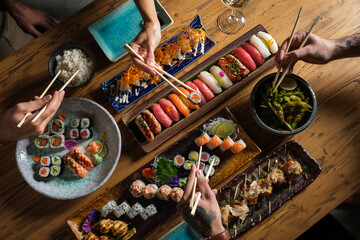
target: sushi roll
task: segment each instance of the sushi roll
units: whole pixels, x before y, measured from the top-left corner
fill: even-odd
[[[213,166],[218,166],[220,162],[220,158],[218,156],[214,155],[212,155],[209,159],[209,161],[210,165],[212,161],[214,161]]]
[[[178,202],[180,201],[183,196],[184,192],[183,189],[179,188],[180,187],[176,187],[172,189],[170,193],[170,196],[173,201]]]
[[[258,67],[260,65],[264,62],[264,59],[260,53],[254,46],[249,43],[243,43],[241,46],[251,57]]]
[[[190,114],[190,110],[181,99],[178,95],[174,94],[170,94],[168,97],[176,107],[179,111],[180,113],[186,117]]]
[[[90,119],[88,118],[82,118],[80,122],[80,127],[83,128],[89,128],[90,126]]]
[[[200,106],[204,105],[206,102],[206,100],[204,96],[200,91],[198,87],[192,82],[190,81],[186,81],[188,82],[184,83],[196,91],[201,97],[201,99]],[[191,92],[190,94],[190,99],[191,97]]]
[[[234,145],[234,141],[229,137],[227,138],[223,141],[219,147],[221,151],[225,151],[230,148]]]
[[[270,56],[271,54],[269,50],[262,40],[258,37],[256,35],[252,35],[250,39],[250,44],[252,44],[260,53],[264,59]]]
[[[190,160],[186,160],[183,165],[183,168],[186,170],[190,170],[192,165],[195,164],[195,161]]]
[[[152,199],[156,197],[156,193],[158,189],[157,185],[153,184],[150,184],[146,185],[143,189],[143,194],[146,199]]]
[[[50,172],[50,168],[48,167],[41,167],[39,170],[39,176],[42,177],[48,177]]]
[[[278,46],[276,42],[273,37],[269,34],[261,31],[259,31],[257,35],[265,44],[268,48],[272,54],[273,54],[277,53],[278,49]]]
[[[119,205],[114,208],[113,213],[117,218],[119,218],[131,209],[131,206],[125,201],[123,202]]]
[[[162,185],[158,190],[156,194],[159,199],[162,200],[169,201],[170,197],[170,193],[172,189],[170,186],[166,185]]]
[[[50,175],[52,176],[56,176],[60,175],[61,171],[61,166],[55,165],[54,165],[50,167]]]
[[[205,163],[201,162],[200,162],[199,166],[199,170],[205,171],[204,170],[204,169],[206,165]]]
[[[97,235],[96,235],[92,232],[88,232],[85,237],[84,240],[98,240],[99,239]]]
[[[206,100],[207,101],[209,101],[214,98],[214,94],[211,90],[203,81],[199,79],[195,79],[193,82],[198,88],[199,90]]]
[[[180,167],[184,164],[185,160],[185,159],[181,154],[180,156],[179,154],[175,156],[174,159],[174,164],[179,167]]]
[[[117,206],[116,202],[113,200],[112,200],[108,202],[99,210],[100,212],[102,217],[106,217],[109,213],[113,212],[114,210]]]
[[[70,127],[73,128],[78,128],[80,125],[80,120],[78,119],[71,119],[70,123]]]
[[[47,167],[50,166],[51,162],[51,160],[49,156],[45,156],[41,157],[40,161],[40,165],[43,167]]]
[[[217,147],[221,145],[222,141],[217,135],[214,135],[209,141],[206,145],[209,150],[212,150]]]
[[[46,135],[50,134],[50,124],[47,124],[43,132],[41,133],[45,135],[46,133]]]
[[[155,205],[153,204],[148,205],[145,209],[145,211],[148,217],[150,217],[156,214],[157,214],[157,209]]]
[[[196,138],[195,141],[196,145],[200,147],[201,146],[203,146],[209,142],[211,138],[209,136],[207,133],[203,133],[200,137]],[[192,160],[191,158],[190,160]]]
[[[236,154],[241,152],[242,150],[246,148],[246,146],[245,142],[241,139],[236,142],[234,144],[230,149],[232,153]]]
[[[51,157],[51,161],[52,165],[59,166],[60,166],[62,161],[61,162],[61,157],[57,155]]]
[[[140,217],[144,220],[147,220],[149,217],[146,212],[144,208],[144,211],[143,211],[139,213]]]
[[[195,162],[198,160],[198,152],[194,151],[191,151],[188,156],[188,159]]]
[[[181,116],[180,115],[179,111],[177,109],[171,101],[167,99],[163,98],[159,100],[159,103],[164,112],[168,115],[171,120],[175,122],[179,121]]]
[[[251,71],[254,71],[256,68],[256,64],[247,51],[246,51],[241,47],[237,47],[239,48],[235,48],[231,53],[240,60],[240,61],[245,67]]]
[[[206,71],[202,71],[198,76],[198,78],[206,84],[211,90],[214,94],[218,94],[222,92],[221,86],[220,86],[219,82],[215,79],[213,75]]]
[[[40,136],[36,137],[35,142],[34,140],[35,145],[38,149],[42,149],[49,148],[50,142],[50,137],[47,135],[38,135]]]
[[[81,139],[89,139],[91,136],[91,131],[87,128],[82,128],[80,131],[80,135]]]
[[[60,148],[64,147],[64,143],[65,141],[64,135],[53,135],[52,137],[51,135],[50,147],[53,148]]]
[[[134,212],[137,216],[140,212],[144,211],[144,209],[142,205],[140,203],[136,202],[132,207],[131,210],[132,208],[133,214]]]
[[[191,94],[183,87],[179,87],[177,88],[181,91],[180,92],[176,90],[173,91],[175,94],[179,96],[179,97],[184,103],[188,107],[193,110],[199,109],[200,108],[198,104],[200,104],[201,100],[201,96],[197,95],[199,99],[198,99],[197,103],[193,103],[193,101],[191,101],[190,96]],[[182,94],[180,93],[183,93],[188,98],[184,98]]]
[[[102,219],[99,223],[99,229],[101,234],[105,234],[109,233],[112,229],[114,224],[114,221],[110,219]]]
[[[64,122],[62,120],[58,119],[53,119],[55,120],[52,120],[50,125],[51,127],[50,129],[51,133],[59,135],[64,133],[65,128],[64,126]]]
[[[200,160],[203,162],[208,162],[209,158],[210,158],[210,154],[206,152],[202,152]]]
[[[190,93],[189,96],[189,100],[194,104],[197,106],[197,105],[201,105],[202,103],[202,98],[204,97],[202,97],[200,92],[196,91],[194,91]],[[195,109],[197,109],[196,107]]]
[[[79,130],[76,128],[72,128],[69,133],[70,138],[75,140],[79,138]]]
[[[132,195],[132,196],[137,197],[141,197],[143,194],[143,188],[145,187],[145,183],[144,182],[140,180],[135,180],[137,181],[134,181],[130,187],[130,190],[129,190]]]
[[[114,223],[112,231],[112,235],[118,239],[119,239],[123,236],[128,232],[128,224],[120,220],[115,220]]]
[[[137,216],[138,215],[131,207],[130,209],[127,213],[126,211],[126,214],[131,220]]]
[[[233,84],[233,83],[228,77],[225,73],[219,66],[213,65],[210,69],[211,74],[215,77],[222,87],[226,89],[232,86]]]
[[[204,172],[206,176],[209,170],[210,166],[210,165],[206,165],[204,171]],[[210,177],[214,175],[215,171],[214,167],[212,167],[209,175]]]

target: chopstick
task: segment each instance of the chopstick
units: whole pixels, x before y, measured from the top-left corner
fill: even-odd
[[[196,209],[198,205],[199,201],[201,197],[201,192],[199,192],[197,196],[197,198],[192,208],[191,215],[194,216],[196,211]],[[210,175],[211,171],[212,167],[213,169],[214,161],[215,161],[214,158],[211,162],[209,169],[206,175],[206,179],[208,179]]]
[[[192,193],[192,196],[190,202],[190,208],[192,208],[194,204],[194,201],[196,189],[197,181],[197,177],[195,177]],[[198,171],[199,170],[200,162],[202,151],[202,146],[200,146],[200,150],[199,151],[197,164],[196,171]]]
[[[320,18],[320,16],[317,16],[317,17],[314,21],[312,26],[307,34],[301,43],[299,47],[300,50],[303,46],[304,46],[310,35],[313,30],[313,29],[319,20]],[[281,76],[276,85],[273,91],[274,92],[281,83],[284,78],[288,72],[290,68],[293,64],[293,61],[291,61],[288,65],[287,67]]]
[[[154,70],[157,74],[161,76],[162,75],[157,72],[158,71],[167,76],[181,85],[190,90],[194,92],[197,90],[195,90],[181,81],[176,78],[162,69],[162,68],[155,65],[154,68],[155,68]],[[125,44],[124,49],[131,53],[140,59],[144,62],[145,62],[144,58],[141,56],[136,52],[127,44]],[[175,85],[169,84],[173,87]],[[168,83],[170,82],[166,79],[166,80]],[[180,92],[177,88],[176,89]],[[163,79],[165,80],[164,77]]]
[[[79,70],[77,70],[70,78],[62,87],[63,88],[60,88],[59,92],[60,92],[65,89],[65,88],[73,79],[79,72]],[[48,102],[38,113],[32,120],[31,122],[35,122],[43,113],[46,109],[48,105]]]
[[[55,81],[60,74],[62,70],[60,70],[54,77],[52,80],[40,96],[39,99],[43,98],[44,96],[47,92],[51,86]],[[29,113],[26,113],[18,124],[17,127],[20,128],[24,123],[26,119],[31,113],[32,112],[27,112]]]
[[[298,25],[302,11],[303,8],[301,7],[298,14],[296,21],[291,34],[289,40],[288,44],[284,53],[284,55],[286,55],[289,49],[293,39],[293,37],[296,31],[296,29]],[[277,72],[275,78],[273,82],[273,89],[276,84],[280,73],[280,72],[282,68],[283,61],[281,61]]]

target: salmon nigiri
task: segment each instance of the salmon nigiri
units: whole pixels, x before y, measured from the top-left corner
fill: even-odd
[[[168,97],[172,102],[175,106],[180,112],[182,114],[186,117],[190,114],[190,110],[183,102],[180,98],[180,97],[175,94],[170,94]]]
[[[182,100],[186,102],[186,103],[190,109],[195,109],[193,110],[199,109],[199,105],[196,105],[191,102],[188,98],[189,98],[190,94],[184,87],[178,87],[179,90],[187,96],[187,98],[185,98],[176,90],[174,90],[174,94],[175,92]]]

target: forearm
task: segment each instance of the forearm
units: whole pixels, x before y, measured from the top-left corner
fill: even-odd
[[[333,54],[331,60],[333,60],[350,57],[356,57],[360,56],[360,33],[356,34],[339,39],[335,40],[330,40],[332,41],[333,49]]]
[[[25,5],[18,0],[0,0],[0,4],[11,14],[14,16],[17,16],[21,14],[23,9]]]
[[[144,21],[145,22],[149,22],[159,24],[159,23],[156,12],[155,5],[153,0],[134,0],[135,3]]]

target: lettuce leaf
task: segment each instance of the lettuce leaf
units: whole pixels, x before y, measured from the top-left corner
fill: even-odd
[[[169,177],[178,176],[178,169],[174,163],[174,162],[166,158],[159,158],[157,162],[155,174],[161,185],[167,184],[166,183],[166,181]]]

